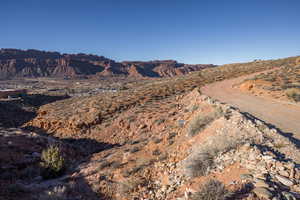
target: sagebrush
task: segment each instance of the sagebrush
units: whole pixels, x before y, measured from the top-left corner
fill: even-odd
[[[229,198],[231,194],[225,187],[224,184],[219,181],[211,179],[202,186],[199,191],[194,194],[192,198],[192,200],[225,200]]]
[[[200,131],[204,130],[206,126],[213,122],[215,120],[223,115],[223,111],[220,109],[218,108],[211,112],[205,115],[199,115],[193,119],[190,123],[188,131],[188,135],[192,137],[199,133]]]
[[[52,145],[54,146],[49,146],[47,149],[43,150],[41,157],[42,163],[41,161],[42,171],[42,176],[47,179],[50,178],[54,178],[60,176],[64,172],[66,165],[65,159],[63,157],[61,152],[60,147]]]

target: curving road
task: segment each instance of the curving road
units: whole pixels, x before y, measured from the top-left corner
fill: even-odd
[[[231,105],[238,108],[243,112],[247,112],[256,117],[268,123],[273,125],[280,130],[285,133],[292,133],[295,138],[300,139],[300,106],[274,100],[264,98],[241,92],[239,89],[235,89],[233,86],[241,82],[245,79],[253,77],[255,74],[250,75],[237,78],[214,83],[205,86],[201,88],[201,91],[208,96]]]

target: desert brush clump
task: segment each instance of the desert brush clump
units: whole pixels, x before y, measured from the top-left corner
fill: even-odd
[[[280,98],[282,94],[289,98],[288,99],[288,100],[296,102],[300,101],[300,65],[296,66],[293,64],[284,64],[284,65],[277,69],[267,73],[262,73],[255,76],[252,80],[256,80],[255,88],[266,91],[270,94],[274,94],[275,98]],[[244,83],[247,81],[245,79]],[[268,92],[271,91],[271,93]]]
[[[292,99],[293,101],[298,102],[300,101],[300,89],[298,88],[290,88],[285,91],[285,92],[288,98]]]
[[[65,200],[69,199],[67,197],[67,187],[65,186],[56,186],[51,190],[45,191],[45,192],[39,195],[38,200]]]
[[[213,166],[214,162],[214,155],[210,152],[202,152],[195,156],[195,157],[187,167],[189,171],[189,176],[192,177],[205,176],[209,168]]]
[[[201,115],[201,114],[195,117],[190,123],[188,131],[188,135],[192,137],[199,133],[200,131],[204,130],[206,126],[213,122],[215,120],[223,115],[223,113],[222,109],[218,108],[217,107],[214,111],[209,113],[205,115]]]
[[[42,170],[42,175],[45,179],[54,178],[60,176],[64,172],[66,165],[65,159],[63,157],[60,148],[57,146],[54,145],[50,146],[46,149],[42,151],[41,160],[42,160],[41,164]]]
[[[221,135],[217,135],[219,136],[214,136],[210,138],[210,141],[215,141],[212,143],[205,143],[205,145],[195,148],[191,155],[187,158],[185,168],[185,172],[187,176],[192,178],[207,175],[211,169],[215,168],[216,166],[214,159],[221,153],[227,152],[233,149],[237,148],[238,145],[242,144],[242,141],[236,138],[231,137],[227,137],[227,138]]]
[[[208,181],[202,186],[201,186],[200,190],[197,192],[192,196],[192,200],[225,200],[230,198],[231,193],[225,188],[224,184],[217,180],[212,179]]]

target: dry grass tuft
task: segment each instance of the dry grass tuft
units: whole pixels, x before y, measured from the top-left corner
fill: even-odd
[[[200,189],[201,190],[197,192],[193,195],[192,200],[225,200],[229,198],[231,194],[225,187],[224,184],[216,180],[210,180],[204,184]]]
[[[223,111],[220,109],[214,109],[216,110],[212,112],[207,114],[208,115],[200,115],[196,117],[191,121],[188,132],[188,135],[192,137],[199,133],[200,131],[204,130],[206,126],[213,122],[215,120],[223,115]]]
[[[300,89],[298,88],[290,88],[285,91],[285,92],[288,98],[292,99],[293,101],[298,102],[300,101]]]
[[[227,152],[233,149],[237,148],[238,145],[242,143],[241,141],[236,138],[224,138],[226,137],[219,135],[221,136],[214,136],[209,140],[211,141],[215,141],[211,144],[206,143],[204,146],[202,146],[194,152],[188,157],[187,162],[185,166],[187,176],[192,178],[195,177],[207,175],[207,174],[210,170],[211,169],[215,167],[215,163],[214,160],[220,153]]]
[[[190,165],[187,166],[187,169],[190,171],[189,176],[194,177],[203,176],[207,174],[208,169],[214,165],[214,155],[210,152],[201,152],[203,153],[199,153],[193,160]]]

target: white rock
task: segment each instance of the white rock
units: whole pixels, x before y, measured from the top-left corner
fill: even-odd
[[[290,186],[294,185],[293,181],[285,177],[280,175],[279,175],[274,176],[278,179],[278,181],[287,186]]]

